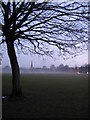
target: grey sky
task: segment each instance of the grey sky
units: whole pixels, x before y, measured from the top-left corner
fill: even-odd
[[[30,64],[32,60],[33,62],[33,66],[36,67],[41,67],[45,66],[50,67],[53,63],[55,66],[59,66],[61,64],[72,66],[74,67],[75,66],[80,66],[88,63],[88,52],[87,51],[81,55],[75,56],[77,57],[66,59],[68,60],[63,60],[63,58],[59,56],[53,56],[56,57],[56,60],[49,57],[44,56],[42,57],[41,55],[41,57],[37,55],[32,55],[28,54],[30,55],[17,54],[17,56],[20,68],[21,67],[30,68]],[[4,48],[2,65],[3,67],[7,65],[9,65],[10,67],[10,65],[8,57],[7,52]]]
[[[45,66],[50,67],[53,63],[56,67],[57,66],[61,64],[66,64],[70,66],[76,66],[74,65],[80,66],[88,63],[88,52],[87,51],[82,55],[80,55],[72,59],[73,58],[71,58],[67,60],[62,60],[64,59],[59,56],[53,56],[57,59],[55,60],[49,57],[43,56],[45,57],[41,57],[37,55],[34,55],[30,56],[32,55],[27,55],[17,54],[19,65],[21,67],[23,67],[30,68],[30,64],[32,60],[33,61],[34,67],[41,67],[45,65]],[[2,64],[3,66],[10,65],[6,50],[4,50],[3,59]],[[68,1],[70,0],[66,0]]]

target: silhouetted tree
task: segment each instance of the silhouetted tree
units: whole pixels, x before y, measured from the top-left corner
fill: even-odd
[[[64,68],[65,71],[68,71],[69,70],[69,66],[67,65],[65,65]]]
[[[56,69],[55,65],[51,65],[50,68],[52,71],[56,70]]]
[[[82,66],[79,68],[81,73],[85,73],[85,66]]]
[[[62,64],[60,64],[57,68],[58,71],[64,71],[65,69],[64,70],[64,65]]]
[[[22,51],[24,54],[28,54],[28,52],[35,54],[52,56],[53,52],[53,50],[51,50],[51,46],[55,46],[59,49],[60,55],[65,56],[69,54],[71,55],[75,55],[81,51],[85,49],[87,49],[87,45],[88,41],[86,38],[87,37],[87,33],[88,23],[87,25],[88,17],[88,11],[87,2],[59,2],[46,2],[48,1],[42,2],[38,2],[38,0],[34,2],[31,0],[29,2],[26,0],[24,3],[24,0],[20,0],[19,2],[9,2],[11,0],[8,0],[8,2],[3,2],[3,0],[0,3],[0,8],[1,6],[0,13],[1,11],[2,20],[0,20],[0,26],[2,26],[2,30],[0,30],[0,33],[1,31],[3,37],[1,42],[0,43],[1,44],[5,42],[7,46],[7,50],[11,65],[12,71],[12,96],[22,96],[22,93],[20,85],[20,72],[18,62],[17,60],[15,48],[20,52]]]
[[[47,67],[45,66],[42,67],[43,70],[47,70]]]

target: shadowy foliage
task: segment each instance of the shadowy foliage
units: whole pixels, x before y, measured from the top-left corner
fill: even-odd
[[[16,54],[15,47],[17,48],[18,52],[23,52],[24,54],[28,54],[28,52],[33,53],[31,54],[47,55],[52,56],[53,52],[53,46],[54,46],[59,49],[59,54],[63,56],[65,56],[69,54],[72,55],[76,55],[82,51],[87,49],[88,37],[87,33],[88,31],[88,3],[86,2],[74,2],[76,1],[70,2],[50,2],[52,1],[39,2],[38,0],[34,1],[30,0],[31,1],[27,1],[21,0],[17,2],[16,1],[12,2],[8,0],[8,2],[4,2],[3,0],[0,3],[1,10],[0,10],[2,18],[0,22],[0,26],[2,26],[2,30],[0,30],[2,38],[2,41],[0,38],[0,44],[4,43],[5,42],[7,46],[7,50],[11,65],[12,71],[12,76],[13,90],[12,94],[19,95],[21,96],[20,81],[20,73]]]

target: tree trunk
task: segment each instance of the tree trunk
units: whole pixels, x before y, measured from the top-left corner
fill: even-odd
[[[7,40],[6,44],[7,42],[7,50],[10,61],[12,72],[12,92],[11,97],[22,97],[22,93],[20,83],[20,72],[18,63],[15,51],[14,44],[14,43],[10,41],[9,43],[9,40]]]

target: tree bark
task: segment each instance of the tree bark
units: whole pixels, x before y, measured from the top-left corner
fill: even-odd
[[[15,50],[14,46],[14,42],[9,41],[11,42],[8,41],[10,40],[6,40],[7,42],[6,41],[7,45],[7,50],[10,61],[12,72],[12,92],[11,97],[22,97],[22,93],[20,83],[20,71],[17,59]]]

